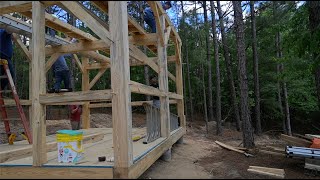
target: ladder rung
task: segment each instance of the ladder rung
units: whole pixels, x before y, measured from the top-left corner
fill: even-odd
[[[0,80],[1,79],[9,78],[5,75],[1,75],[3,76],[0,76]]]
[[[6,120],[2,119],[0,119],[0,121],[13,121],[22,120],[19,118],[7,118]]]

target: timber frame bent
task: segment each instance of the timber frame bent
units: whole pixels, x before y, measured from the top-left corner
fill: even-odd
[[[77,1],[0,1],[0,28],[15,27],[14,41],[24,52],[30,65],[29,80],[29,100],[22,100],[22,105],[30,105],[30,116],[33,136],[32,152],[32,164],[23,166],[14,164],[8,165],[0,162],[0,178],[82,178],[137,178],[145,171],[169,148],[186,133],[186,125],[184,111],[183,85],[181,51],[181,40],[176,30],[159,1],[146,1],[154,12],[157,28],[157,33],[147,33],[127,12],[127,1],[92,1],[93,4],[109,17],[109,24],[103,21]],[[65,105],[69,103],[83,104],[82,125],[84,129],[90,129],[90,108],[107,107],[112,107],[112,114],[113,126],[112,135],[114,159],[114,163],[112,167],[44,166],[48,161],[48,148],[46,132],[46,105]],[[142,106],[143,102],[131,102],[131,93],[136,93],[156,96],[160,96],[161,141],[138,158],[134,158],[132,136],[132,115],[131,106]],[[72,53],[82,74],[82,91],[53,94],[46,94],[46,74],[59,55]],[[147,65],[158,74],[159,88],[155,88],[130,80],[130,66],[140,66]],[[85,32],[45,12],[45,8],[52,5],[57,5],[66,11],[72,14],[84,23],[96,36]],[[111,72],[111,89],[97,90],[92,90],[95,84],[109,68]],[[176,104],[181,127],[170,133],[170,115],[169,104]],[[71,43],[60,37],[51,37],[45,34],[45,26],[52,28],[78,40],[78,43]],[[138,46],[145,46],[154,53],[157,57],[149,57],[138,48]],[[19,34],[29,37],[32,42],[29,49],[22,43]],[[32,20],[32,24],[27,23],[9,14],[18,13]],[[175,55],[167,56],[167,48],[170,42],[175,46]],[[176,83],[176,92],[169,92],[168,83],[169,79]],[[97,75],[90,81],[89,72],[94,69],[99,69]],[[168,63],[175,63],[175,72],[171,73],[168,69]],[[14,104],[9,100],[6,104]],[[113,101],[107,104],[106,101]]]

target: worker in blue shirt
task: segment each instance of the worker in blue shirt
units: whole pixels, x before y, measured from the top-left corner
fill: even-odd
[[[53,75],[55,78],[55,83],[53,87],[53,88],[48,90],[48,93],[59,93],[61,89],[61,84],[63,81],[65,89],[67,89],[70,93],[72,90],[71,85],[70,72],[69,68],[66,62],[65,57],[69,57],[72,58],[72,54],[67,54],[63,55],[58,57],[58,58],[52,66],[51,68],[52,68]],[[68,36],[65,38],[67,39],[72,43],[74,43],[76,41],[75,39]],[[52,29],[52,30],[49,31],[50,36],[54,37],[56,31]]]
[[[54,93],[59,93],[61,89],[61,84],[63,81],[65,89],[68,89],[68,91],[72,91],[71,86],[70,88],[71,83],[70,78],[70,72],[68,66],[66,62],[65,57],[71,57],[71,54],[68,54],[60,56],[52,66],[53,73],[55,78],[55,83],[53,89],[51,89],[47,92],[51,93],[56,92]]]
[[[7,60],[8,62],[9,69],[13,80],[15,79],[15,76],[14,69],[12,61],[13,51],[12,32],[4,29],[0,29],[0,58],[3,59]],[[7,78],[2,78],[1,81],[1,89],[4,90],[8,83],[9,82]],[[0,69],[0,74],[2,75],[6,74],[5,73],[2,67]]]
[[[156,24],[154,15],[152,9],[150,7],[146,7],[148,8],[145,8],[144,13],[144,21],[150,26],[151,30],[152,33],[156,33]],[[163,9],[166,10],[171,8],[172,6],[170,1],[166,1],[166,2],[162,4]]]

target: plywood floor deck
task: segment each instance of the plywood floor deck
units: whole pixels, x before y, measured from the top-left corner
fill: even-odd
[[[91,142],[83,144],[84,150],[84,157],[81,161],[76,164],[72,163],[59,163],[57,159],[58,159],[58,154],[57,150],[52,151],[47,153],[48,161],[44,166],[51,167],[57,166],[61,167],[65,166],[86,167],[96,167],[113,168],[113,162],[108,162],[106,161],[102,162],[98,162],[98,156],[106,156],[107,159],[113,157],[112,128],[92,128],[84,130],[84,136],[97,133],[103,133],[104,135],[103,139],[96,142]],[[143,139],[138,140],[140,141],[133,142],[133,156],[135,161],[151,150],[164,140],[166,138],[160,138],[155,141],[151,143],[147,144],[143,144]],[[32,166],[32,155],[27,155],[29,156],[18,159],[10,160],[0,163],[0,166]],[[3,152],[13,151],[19,149],[28,147],[32,147],[32,145],[28,145],[26,141],[15,142],[14,146],[5,144],[0,145],[0,154]],[[133,128],[132,131],[133,137],[138,135],[142,136],[146,134],[146,128]],[[50,143],[55,142],[55,135],[47,136],[47,144]]]

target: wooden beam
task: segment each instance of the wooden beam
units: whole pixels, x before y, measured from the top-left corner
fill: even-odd
[[[168,76],[167,55],[167,47],[160,41],[159,40],[157,48],[158,60],[158,64],[160,69],[158,78],[159,84],[159,89],[167,94],[169,90],[168,85]],[[161,137],[169,137],[170,133],[170,115],[169,102],[169,98],[170,97],[166,96],[164,97],[160,97],[160,110],[161,130]],[[162,28],[158,30],[162,30],[159,32],[164,32],[165,24],[165,20],[163,15],[162,14],[159,18],[160,28]]]
[[[103,55],[93,51],[89,51],[87,52],[81,52],[78,54],[85,56],[85,57],[89,57],[94,59],[103,63],[110,63],[110,58],[107,57]]]
[[[54,53],[49,59],[46,63],[45,68],[45,72],[47,73],[52,66],[56,61],[62,54],[60,53]]]
[[[65,45],[60,45],[56,46],[46,47],[45,52],[46,52],[46,56],[49,56],[57,52],[66,54],[69,53],[74,53],[84,51],[90,51],[101,50],[106,49],[110,47],[110,43],[106,43],[102,40],[99,40],[95,41],[84,41],[77,43],[73,43]]]
[[[97,69],[103,69],[110,68],[110,64],[95,63],[91,63],[93,64],[90,64],[84,67],[84,68],[88,70]]]
[[[89,63],[89,59],[84,57],[81,58],[83,58],[82,61],[83,71],[84,69],[82,76],[82,91],[89,91],[89,81],[90,83],[89,74],[89,70],[85,69],[85,68]],[[82,126],[85,130],[86,129],[90,128],[90,110],[89,106],[90,102],[85,102],[82,109],[83,110],[82,115]]]
[[[4,99],[4,101],[5,107],[16,106],[16,104],[14,100],[15,99]],[[24,106],[27,106],[32,105],[32,101],[30,100],[20,99],[20,104]]]
[[[255,166],[249,166],[248,171],[254,173],[262,175],[270,176],[274,178],[279,178],[283,179],[285,177],[285,173],[284,169],[271,168]]]
[[[171,26],[173,34],[174,34],[174,38],[178,38],[176,39],[180,42],[178,43],[181,43],[181,39],[175,28],[166,12],[165,11],[162,7],[162,6],[159,1],[155,1],[156,6],[157,5],[159,13],[159,15],[163,15],[165,18],[166,23],[170,26]]]
[[[112,103],[93,103],[95,104],[90,104],[90,106],[88,107],[93,108],[97,108],[108,107],[112,107]],[[132,103],[131,101],[131,106],[143,106],[144,103],[148,103],[152,104],[154,102],[152,101],[133,101]],[[175,100],[170,100],[169,103],[171,104],[175,104],[178,102]]]
[[[101,179],[112,179],[113,177],[113,172],[112,168],[103,168],[87,167],[89,168],[79,166],[73,167],[71,165],[71,168],[62,166],[46,167],[29,167],[25,166],[19,167],[18,168],[13,166],[0,166],[0,172],[1,176],[0,178],[7,179],[22,179],[20,178],[29,179],[46,179],[50,178],[55,179],[61,179],[66,178],[66,176],[71,179],[88,179],[92,178]]]
[[[112,97],[111,90],[97,90],[93,91],[86,91],[72,92],[60,93],[48,94],[44,94],[40,95],[40,103],[46,105],[55,103],[70,102],[89,101],[96,101],[111,100]]]
[[[175,82],[176,82],[176,78],[173,74],[168,71],[168,77]]]
[[[145,63],[151,67],[155,72],[159,73],[159,68],[157,64],[156,64],[152,61],[148,61],[148,57],[139,49],[133,45],[131,44],[129,45],[130,49],[130,56],[135,59],[139,61],[141,61]]]
[[[176,38],[175,45],[176,59],[176,63],[179,64],[181,64],[182,61],[181,56],[181,42],[180,44]]]
[[[165,45],[164,40],[164,31],[165,25],[163,21],[163,23],[161,22],[159,13],[158,9],[159,9],[155,1],[147,1],[147,2],[152,10],[153,12],[156,23],[156,28],[157,26],[156,34],[157,32],[161,45],[163,46]]]
[[[164,38],[164,42],[167,47],[168,43],[170,36],[171,30],[171,26],[170,26],[166,28],[165,37]]]
[[[110,30],[113,43],[111,49],[111,84],[114,95],[112,101],[113,138],[114,156],[114,178],[128,178],[128,169],[133,163],[132,127],[132,113],[130,104],[131,102],[131,94],[129,85],[130,79],[129,52],[128,27],[127,2],[123,1],[108,1],[109,5]]]
[[[185,128],[186,126],[186,121],[184,111],[184,107],[183,90],[183,72],[181,60],[181,56],[177,55],[180,52],[181,48],[180,44],[177,41],[176,47],[178,44],[178,48],[176,48],[176,59],[177,57],[176,66],[176,86],[177,94],[181,95],[182,97],[182,99],[180,100],[178,100],[177,107],[178,116],[180,117],[181,126]]]
[[[0,4],[0,15],[5,14],[6,14],[14,12],[18,12],[27,11],[31,9],[32,7],[32,1],[1,1]]]
[[[153,33],[149,34],[139,35],[131,35],[129,38],[129,42],[136,45],[156,45],[158,40],[158,38],[157,34]]]
[[[187,131],[183,128],[179,128],[171,133],[169,137],[162,142],[149,152],[142,157],[136,162],[135,162],[133,166],[130,167],[129,176],[130,179],[136,179],[144,173],[158,158],[174,144],[176,143],[176,141],[180,139],[186,132]]]
[[[75,54],[73,54],[74,59],[77,65],[81,72],[82,74],[84,71],[83,67],[77,55]]]
[[[105,68],[103,69],[99,69],[99,71],[92,81],[91,81],[89,85],[89,89],[91,89],[100,78],[104,73],[107,69]]]
[[[109,49],[110,47],[110,43],[106,43],[102,40],[98,40],[94,41],[82,41],[78,43],[74,43],[65,45],[60,45],[56,46],[46,47],[46,56],[49,56],[53,54],[58,52],[63,53],[74,53],[84,51],[89,51],[102,50]],[[154,34],[148,34],[146,35],[138,35],[130,36],[129,41],[134,44],[137,45],[145,45],[156,44],[157,42],[157,36]]]
[[[20,38],[19,35],[18,35],[14,33],[12,34],[14,42],[19,46],[17,47],[20,47],[22,51],[23,51],[26,56],[28,61],[31,62],[32,58],[32,54],[23,43]]]
[[[45,19],[44,15],[45,9],[45,5],[37,1],[33,1],[32,4],[33,15],[32,16],[33,21],[32,26],[32,32],[33,36],[32,41],[32,56],[33,58],[31,63],[32,69],[32,85],[31,83],[32,89],[32,115],[32,119],[33,153],[33,166],[40,166],[47,162],[46,139],[46,126],[45,119],[46,109],[45,105],[40,103],[40,94],[45,93],[46,89],[45,60],[45,54],[44,50],[45,46]]]
[[[25,145],[27,146],[21,146],[21,148],[16,148],[12,150],[2,151],[0,153],[0,163],[2,163],[8,161],[12,161],[18,159],[20,159],[26,157],[31,156],[33,151],[32,150],[32,146]],[[104,137],[104,133],[100,132],[96,133],[90,134],[84,134],[83,137],[83,144],[95,142],[102,140]],[[57,151],[57,142],[55,141],[52,142],[47,142],[46,145],[47,149],[46,147],[47,152]],[[15,145],[18,146],[22,144],[20,144]]]
[[[166,94],[167,93],[163,92],[157,88],[151,87],[153,86],[149,86],[133,81],[132,82],[131,80],[130,85],[131,92],[135,93],[148,95],[161,96],[166,96]]]
[[[136,32],[137,32],[141,35],[147,34],[145,30],[141,27],[139,23],[138,23],[132,18],[128,16],[128,25],[130,26],[134,26],[131,29],[135,31]],[[105,1],[92,1],[93,4],[103,12],[106,14],[108,14],[108,3]],[[131,33],[133,31],[130,31],[130,28],[128,28]]]
[[[171,92],[168,92],[167,95],[168,97],[173,99],[182,100],[183,98],[183,96],[182,95]]]
[[[166,97],[176,99],[183,99],[183,96],[180,95],[175,93],[170,92],[166,92],[158,89],[159,88],[153,88],[155,87],[145,85],[131,80],[130,85],[131,92],[140,94],[151,95],[162,97]]]
[[[71,37],[78,39],[82,39],[90,41],[93,41],[98,40],[95,37],[90,34],[79,29],[65,22],[64,22],[50,14],[46,13],[45,12],[46,26],[47,26],[63,33],[66,34]],[[21,12],[19,13],[29,18],[32,18],[32,12],[30,11],[26,11],[28,12]]]
[[[83,22],[97,35],[106,43],[108,44],[111,43],[111,40],[109,31],[106,29],[96,20],[87,12],[83,8],[78,2],[68,1],[61,1],[62,6],[63,5],[78,18]]]

